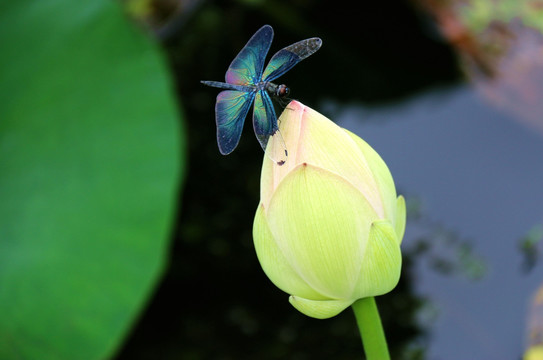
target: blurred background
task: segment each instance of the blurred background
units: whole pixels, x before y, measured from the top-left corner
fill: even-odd
[[[385,160],[408,207],[407,232],[402,244],[404,263],[400,285],[390,293],[377,299],[393,359],[520,359],[528,348],[543,342],[542,308],[534,296],[543,279],[540,258],[543,222],[543,0],[419,0],[388,2],[263,1],[125,0],[120,5],[68,5],[58,0],[53,5],[0,7],[7,20],[3,26],[11,61],[4,60],[2,76],[4,125],[0,124],[0,178],[0,194],[4,199],[0,237],[0,307],[11,314],[0,328],[0,357],[8,359],[355,359],[364,354],[353,315],[349,310],[327,321],[304,317],[290,306],[287,296],[272,285],[259,266],[252,242],[252,224],[259,198],[259,180],[263,153],[247,123],[238,148],[225,158],[217,149],[214,106],[218,90],[200,85],[200,80],[222,81],[229,64],[256,30],[268,23],[276,34],[269,55],[301,39],[317,36],[323,39],[323,48],[279,79],[291,88],[291,96],[365,139]],[[59,32],[56,40],[42,40],[39,26],[18,33],[15,29],[44,20]],[[44,58],[62,75],[73,69],[75,75],[59,82]],[[94,93],[74,94],[86,77]],[[35,263],[59,266],[44,275]],[[41,78],[27,73],[37,59]],[[60,110],[71,100],[77,105],[58,116]],[[61,210],[56,218],[45,216],[50,208]],[[30,127],[17,127],[28,114]],[[55,192],[41,186],[44,177]],[[86,226],[88,238],[80,235],[82,223]],[[58,89],[54,100],[44,95]],[[27,74],[27,81],[12,74]],[[43,155],[49,147],[58,151]],[[32,97],[30,108],[23,100]],[[60,63],[55,56],[66,53]]]

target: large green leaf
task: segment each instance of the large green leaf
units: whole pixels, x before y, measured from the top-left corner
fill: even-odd
[[[117,3],[104,0],[85,2],[62,0],[3,2],[0,6],[0,168],[0,359],[103,359],[113,354],[144,305],[164,267],[168,240],[179,182],[181,154],[179,120],[165,63],[156,45],[125,18]]]

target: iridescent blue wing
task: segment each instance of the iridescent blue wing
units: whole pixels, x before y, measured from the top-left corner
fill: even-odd
[[[230,153],[235,149],[239,142],[245,119],[255,96],[255,92],[246,92],[231,90],[227,90],[219,93],[217,97],[215,109],[216,114],[217,136],[218,146],[221,154],[226,155]]]
[[[311,38],[300,41],[285,48],[277,52],[271,59],[262,75],[262,81],[273,81],[285,73],[298,63],[316,52],[322,46],[322,40],[319,38]]]
[[[256,136],[259,142],[267,155],[275,162],[279,165],[283,165],[287,159],[288,153],[284,142],[278,128],[277,119],[271,98],[265,90],[261,90],[256,93],[253,111],[253,125]]]
[[[273,30],[271,26],[265,25],[256,32],[247,43],[232,62],[225,76],[226,83],[241,85],[253,85],[260,82],[265,59],[271,44],[273,37]]]

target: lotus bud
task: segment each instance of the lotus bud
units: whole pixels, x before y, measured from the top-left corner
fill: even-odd
[[[322,319],[335,316],[359,299],[385,294],[395,287],[399,279],[402,261],[400,247],[405,228],[406,217],[405,202],[402,196],[397,197],[393,179],[386,165],[377,153],[359,137],[335,124],[324,116],[296,101],[292,101],[280,117],[280,130],[288,151],[288,160],[281,167],[267,157],[264,158],[261,176],[261,197],[254,221],[253,235],[256,252],[264,272],[277,287],[290,295],[289,301],[298,310],[308,316]]]

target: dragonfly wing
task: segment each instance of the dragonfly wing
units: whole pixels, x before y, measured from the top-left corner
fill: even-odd
[[[273,30],[271,26],[265,25],[256,32],[247,43],[232,62],[225,76],[226,83],[241,85],[253,85],[260,82],[265,59],[270,47],[273,37]]]
[[[270,97],[266,91],[262,90],[256,93],[253,112],[253,125],[256,136],[267,156],[269,156],[273,161],[279,165],[283,165],[287,159],[288,155],[286,147],[278,127],[276,114]]]
[[[285,73],[297,64],[317,51],[322,46],[322,40],[319,38],[311,38],[300,41],[280,50],[271,58],[262,75],[262,81],[273,81]]]
[[[217,136],[218,146],[221,154],[226,155],[232,152],[238,144],[240,139],[245,119],[255,96],[255,92],[246,92],[231,90],[226,90],[218,94],[215,108],[216,114]]]

